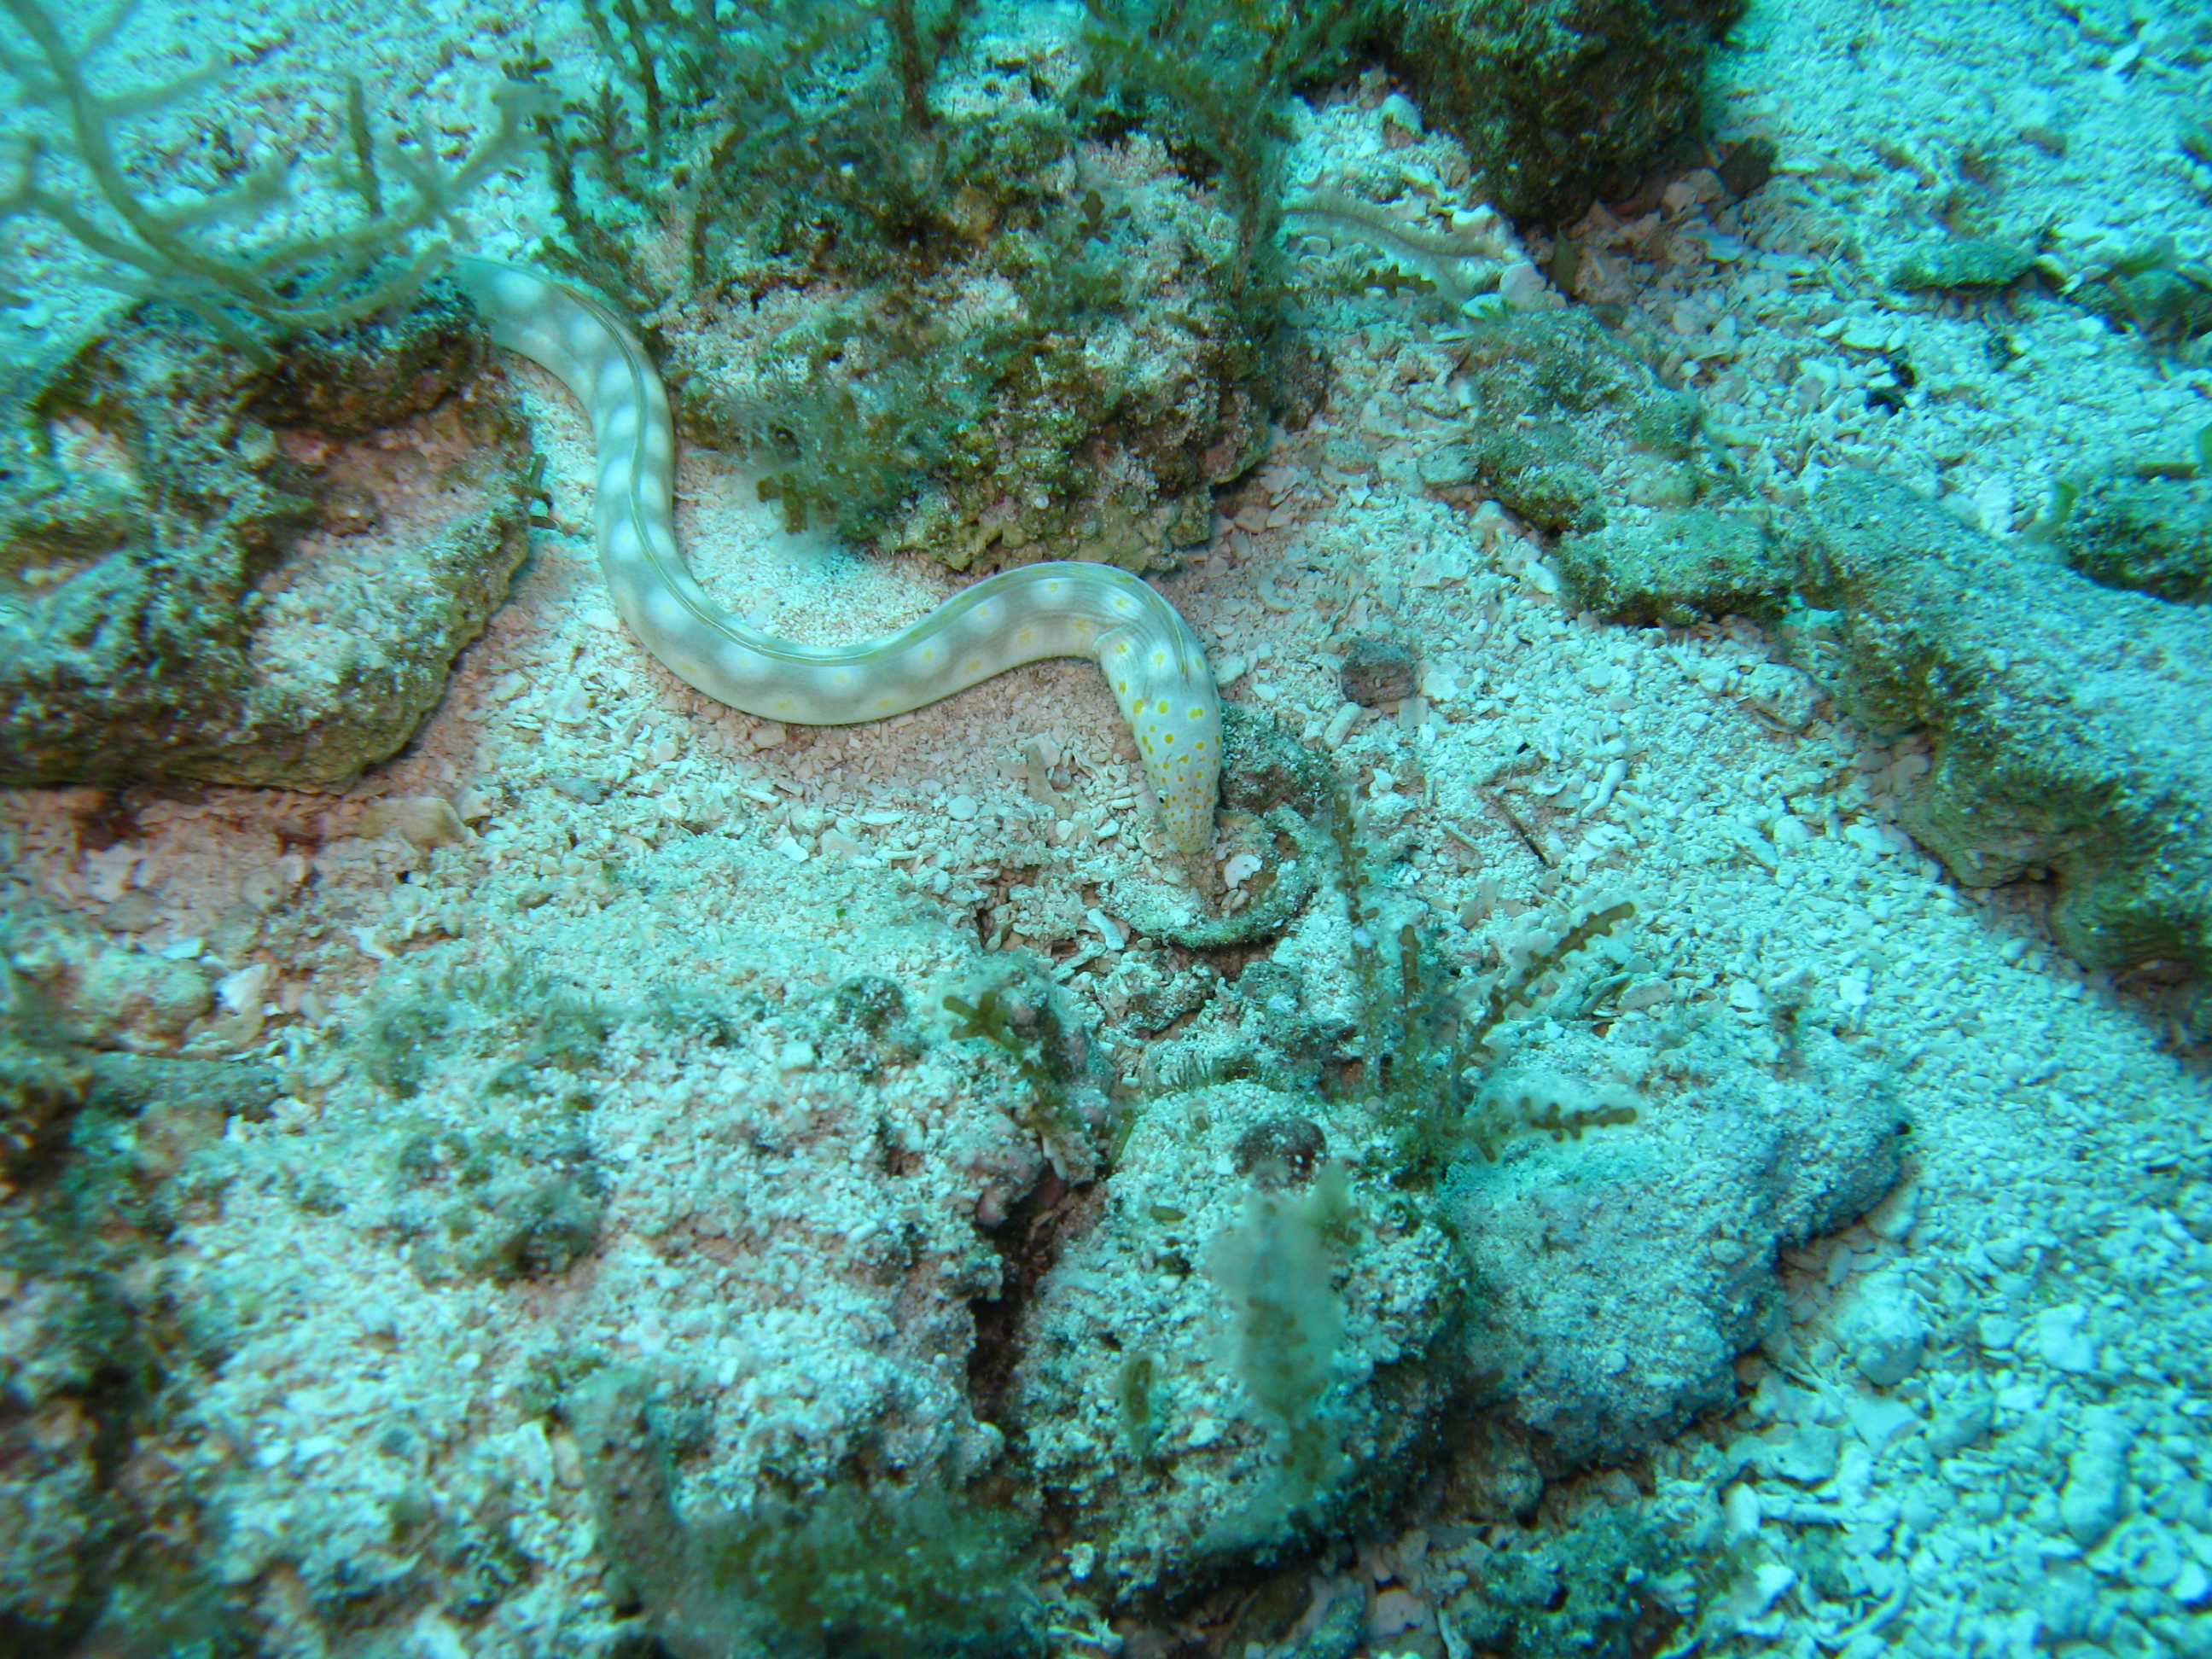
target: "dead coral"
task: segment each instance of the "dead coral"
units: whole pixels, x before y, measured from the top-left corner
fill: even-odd
[[[1935,766],[1902,817],[1964,884],[1987,887],[2047,869],[2059,884],[2051,922],[2062,946],[2087,967],[2139,972],[2149,984],[2181,982],[2174,1008],[2188,1029],[2212,1033],[2212,620],[2203,610],[2103,587],[1967,530],[1930,502],[1871,474],[1835,477],[1814,503],[1821,543],[1811,599],[1841,610],[1839,702],[1879,733],[1926,728],[1935,741]]]

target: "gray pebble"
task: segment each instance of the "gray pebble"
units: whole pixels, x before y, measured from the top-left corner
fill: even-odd
[[[565,773],[549,775],[546,781],[556,792],[571,799],[587,805],[597,805],[605,799],[609,787],[602,781],[580,775]]]
[[[1419,680],[1419,663],[1415,654],[1402,644],[1385,639],[1359,638],[1348,641],[1340,678],[1341,693],[1347,701],[1370,708],[1400,701],[1414,694]]]
[[[1838,1322],[1838,1334],[1848,1348],[1856,1369],[1868,1382],[1880,1388],[1894,1387],[1917,1369],[1924,1354],[1927,1328],[1910,1290],[1894,1275],[1876,1273],[1864,1281],[1851,1305]]]

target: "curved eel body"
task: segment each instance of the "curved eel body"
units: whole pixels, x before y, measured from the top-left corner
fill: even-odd
[[[530,270],[474,257],[458,258],[455,273],[500,344],[538,363],[566,385],[586,407],[597,445],[596,529],[600,562],[619,612],[646,647],[680,678],[712,698],[761,718],[811,726],[873,721],[930,704],[1022,664],[1054,656],[1091,656],[1098,661],[1133,734],[1174,846],[1187,855],[1203,852],[1211,837],[1221,749],[1218,694],[1198,637],[1170,604],[1146,583],[1116,568],[1070,561],[1006,570],[965,589],[910,626],[880,640],[842,647],[816,647],[775,638],[715,605],[685,566],[674,539],[672,507],[674,436],[666,394],[642,348],[619,319],[585,295]]]

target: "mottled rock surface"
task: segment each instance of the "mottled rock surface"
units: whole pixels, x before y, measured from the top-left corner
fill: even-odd
[[[12,398],[26,413],[0,439],[0,781],[30,783],[166,779],[313,787],[343,784],[400,749],[443,691],[453,660],[501,600],[523,551],[527,462],[517,409],[501,381],[479,378],[484,345],[466,313],[438,289],[405,317],[303,343],[265,367],[150,307],[112,319],[58,362],[20,374]]]
[[[1451,1218],[1479,1284],[1492,1289],[1476,1302],[1468,1346],[1489,1402],[1562,1466],[1622,1458],[1735,1400],[1736,1356],[1759,1340],[1779,1294],[1778,1251],[1854,1219],[1880,1200],[1897,1179],[1901,1107],[1881,1069],[1860,1059],[1825,1030],[1800,1030],[1784,1066],[1759,1066],[1716,1031],[1668,1055],[1663,1073],[1647,1079],[1638,1123],[1562,1140],[1532,1134],[1516,1142],[1494,1163],[1463,1161],[1450,1180]],[[1577,1035],[1528,1054],[1489,1085],[1547,1102],[1602,1099],[1616,1060],[1597,1039]]]
[[[1965,884],[1995,885],[2041,867],[2059,884],[2051,923],[2063,948],[2087,967],[2123,970],[2163,963],[2152,976],[2198,981],[2183,1000],[2182,1016],[2198,1031],[2212,1030],[2212,999],[2201,984],[2212,968],[2212,620],[2203,611],[2100,586],[2034,553],[1992,542],[1901,486],[1867,473],[1834,477],[1814,503],[1822,545],[1808,596],[1842,611],[1840,701],[1879,733],[1925,728],[1936,744],[1932,769],[1904,817]]]
[[[1599,196],[1625,197],[1697,120],[1705,52],[1743,11],[1739,0],[1538,0],[1537,3],[1501,8],[1485,0],[1445,0],[1444,3],[1406,5],[1395,16],[1388,49],[1393,63],[1414,88],[1425,117],[1466,143],[1475,170],[1478,194],[1510,215],[1569,222]]]

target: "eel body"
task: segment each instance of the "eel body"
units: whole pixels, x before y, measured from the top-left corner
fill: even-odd
[[[570,389],[586,409],[597,446],[596,534],[602,568],[619,612],[650,653],[704,695],[761,718],[807,725],[852,724],[886,718],[937,702],[1025,662],[1064,655],[1096,658],[1132,730],[1175,848],[1188,855],[1202,852],[1211,839],[1221,750],[1218,695],[1199,639],[1177,611],[1147,584],[1114,567],[1059,561],[1009,569],[965,589],[910,626],[877,641],[822,648],[775,638],[714,604],[686,568],[675,541],[672,511],[674,435],[665,392],[645,351],[621,320],[587,296],[532,270],[476,257],[458,258],[455,274],[500,344],[540,365]]]

